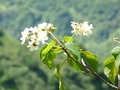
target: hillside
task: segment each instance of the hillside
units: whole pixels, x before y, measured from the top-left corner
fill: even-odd
[[[44,65],[42,63],[39,59],[38,52],[37,53],[33,52],[30,52],[28,48],[27,50],[26,47],[22,46],[19,42],[10,36],[3,33],[4,32],[0,30],[0,90],[39,90],[58,90],[58,83],[55,77],[48,68]],[[65,65],[61,72],[63,75],[64,81],[66,84],[66,88],[67,86],[68,90],[87,90],[89,85],[89,90],[102,90],[100,89],[112,90],[112,89],[107,87],[105,84],[100,81],[98,83],[98,79],[89,77],[89,75],[83,75],[83,74],[76,71],[71,68],[68,68],[67,64],[66,62],[66,67]],[[56,60],[57,60],[56,63],[60,63],[61,58],[63,58],[63,56],[59,56]]]
[[[55,82],[53,82],[53,85],[50,85],[49,81],[48,83],[49,74],[47,74],[45,73],[50,71],[47,71],[46,67],[42,66],[44,65],[40,62],[38,54],[36,56],[34,53],[30,53],[25,47],[21,46],[19,42],[12,38],[12,37],[0,34],[0,90],[22,90],[39,90],[40,87],[43,90],[52,90],[56,88],[57,87],[53,86]],[[1,31],[0,33],[2,33]]]
[[[118,45],[111,40],[115,37],[119,37],[120,39],[120,0],[0,0],[0,28],[5,31],[4,32],[0,30],[0,90],[9,90],[7,89],[18,90],[58,90],[58,83],[54,76],[48,68],[43,65],[39,59],[38,51],[34,52],[30,52],[26,47],[21,45],[19,39],[21,36],[21,31],[25,30],[24,29],[24,28],[34,26],[45,21],[48,22],[53,23],[56,28],[57,26],[57,31],[54,33],[60,38],[62,38],[62,36],[67,35],[71,35],[71,33],[70,33],[72,29],[70,25],[71,20],[72,21],[79,22],[88,21],[93,24],[94,28],[93,30],[93,34],[87,37],[81,37],[83,36],[76,37],[75,36],[76,40],[81,47],[81,44],[84,48],[96,54],[99,58],[99,62],[102,62],[112,54],[110,52],[114,46]],[[68,68],[65,65],[62,71],[63,77],[69,90],[87,90],[90,85],[89,90],[113,90],[104,84],[99,81],[95,78],[92,78],[88,76],[84,76],[80,73],[77,72],[70,68]],[[101,67],[99,72],[102,76],[101,70],[103,69],[102,65],[98,66]],[[57,58],[58,62],[57,63],[61,60],[62,56],[61,56]]]
[[[88,21],[91,23],[93,23],[94,28],[93,33],[94,34],[89,37],[81,38],[82,37],[78,37],[79,42],[84,44],[85,47],[89,50],[96,53],[99,57],[100,56],[102,55],[104,59],[110,56],[110,53],[108,53],[113,47],[113,45],[112,38],[116,36],[116,32],[119,32],[120,28],[120,4],[120,0],[59,0],[31,0],[27,1],[23,0],[0,0],[0,27],[8,33],[17,38],[21,37],[20,36],[20,32],[26,27],[29,27],[34,26],[44,21],[52,23],[57,27],[57,31],[56,34],[58,34],[60,38],[61,37],[64,35],[71,35],[70,33],[72,28],[70,26],[70,22],[73,21],[80,22],[84,21]],[[82,39],[80,40],[79,38],[80,38]],[[99,42],[99,46],[98,44]],[[91,46],[92,44],[92,48]],[[104,56],[103,54],[104,52]]]

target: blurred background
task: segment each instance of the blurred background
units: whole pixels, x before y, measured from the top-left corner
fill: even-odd
[[[87,37],[76,37],[76,41],[78,42],[79,46],[94,53],[98,56],[98,61],[100,62],[98,70],[99,74],[105,78],[106,78],[102,71],[103,71],[103,63],[107,58],[111,56],[111,51],[114,46],[118,45],[111,40],[115,37],[120,37],[120,0],[0,0],[0,90],[58,90],[58,82],[54,76],[52,72],[54,71],[50,70],[44,65],[43,64],[39,58],[39,50],[34,52],[30,52],[28,48],[25,47],[27,46],[22,46],[19,39],[21,36],[21,31],[22,31],[27,27],[35,26],[43,22],[48,22],[54,24],[56,28],[57,26],[57,30],[55,33],[60,39],[64,36],[67,35],[71,35],[71,33],[70,33],[72,29],[70,25],[71,20],[72,21],[79,22],[87,21],[93,24],[94,28],[93,30],[93,34]],[[61,72],[62,74],[68,90],[113,90],[113,89],[109,87],[97,79],[98,78],[88,76],[76,71],[73,69],[67,66],[67,63],[62,70]],[[59,55],[56,60],[57,63],[62,60],[63,56]]]

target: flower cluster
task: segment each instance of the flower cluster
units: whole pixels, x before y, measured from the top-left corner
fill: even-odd
[[[81,34],[85,36],[90,35],[88,34],[92,34],[91,28],[92,30],[93,26],[91,23],[89,26],[88,22],[84,22],[79,24],[80,23],[72,22],[71,21],[71,25],[73,29],[74,30],[70,32],[76,35],[80,35]]]
[[[116,38],[113,38],[113,41],[120,44],[120,41],[118,37],[114,37]]]
[[[38,47],[40,43],[44,44],[46,41],[47,39],[48,41],[48,32],[50,31],[54,31],[55,29],[56,28],[52,26],[54,25],[49,23],[44,22],[43,23],[38,25],[38,27],[36,27],[26,28],[22,33],[21,31],[22,37],[19,39],[23,42],[20,43],[23,44],[27,41],[28,42],[28,46],[26,47],[30,48],[30,51],[33,51],[39,49],[39,47]]]

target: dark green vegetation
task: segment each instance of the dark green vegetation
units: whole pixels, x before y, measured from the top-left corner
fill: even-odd
[[[58,37],[60,38],[64,35],[71,35],[70,33],[72,29],[70,26],[70,22],[73,21],[80,22],[84,21],[88,21],[94,25],[93,35],[86,37],[76,37],[76,41],[77,41],[81,42],[78,44],[82,45],[81,44],[87,49],[99,56],[101,60],[98,61],[102,62],[111,55],[110,52],[112,49],[116,44],[113,43],[112,38],[117,36],[118,38],[120,35],[120,0],[0,0],[0,28],[4,30],[5,34],[1,31],[0,32],[0,90],[35,90],[58,90],[58,84],[56,80],[50,70],[49,70],[43,65],[39,59],[38,51],[34,52],[29,52],[29,50],[25,47],[20,45],[20,44],[21,43],[16,40],[20,37],[20,32],[26,27],[30,27],[38,24],[44,21],[49,22],[54,24],[57,28],[56,34],[60,36]],[[99,81],[95,78],[92,78],[88,76],[84,76],[80,74],[72,69],[68,69],[66,65],[63,71],[62,71],[66,85],[69,89],[70,90],[88,90],[86,89],[93,90],[107,90],[105,85]],[[62,57],[58,57],[58,63],[60,59],[61,60]],[[103,69],[101,65],[100,68],[100,73],[102,69]],[[14,38],[12,37],[16,37],[16,39]]]
[[[43,65],[39,59],[39,55],[37,53],[33,52],[29,53],[31,52],[25,47],[20,45],[20,42],[7,35],[3,35],[5,34],[1,31],[0,32],[0,71],[0,90],[58,90],[58,83],[52,72],[44,65]],[[86,75],[86,76],[79,72],[73,71],[75,70],[67,67],[69,66],[64,66],[64,69],[62,69],[63,79],[65,83],[66,81],[66,87],[70,90],[87,90],[89,85],[89,90],[95,90],[99,88],[100,89],[105,89],[106,87],[106,85],[101,82],[97,79],[96,78],[92,78]],[[56,64],[57,63],[59,63],[63,58],[63,56],[58,56]]]

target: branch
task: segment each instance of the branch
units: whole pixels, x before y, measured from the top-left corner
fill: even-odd
[[[100,79],[102,82],[106,83],[108,85],[111,87],[115,89],[118,89],[119,88],[114,85],[108,82],[109,82],[102,78],[98,73],[91,69],[89,66],[83,65],[82,63],[79,63],[79,65],[80,65],[86,68],[86,69],[89,69],[94,76]],[[67,48],[60,43],[60,41],[51,32],[49,32],[51,34],[52,37],[54,37],[52,38],[54,41],[56,41],[67,55],[70,58],[74,61],[78,63],[78,61],[73,57],[69,54],[69,52],[67,51]],[[54,39],[53,38],[54,38]]]
[[[113,88],[118,89],[116,88],[119,88],[114,85],[110,83],[104,79],[98,74],[96,73],[98,72],[96,72],[89,67],[85,65],[81,64],[83,63],[78,63],[82,66],[83,66],[91,71],[94,76],[95,76],[108,85]],[[79,62],[73,58],[68,52],[65,48],[62,48],[66,53],[68,56],[69,57],[76,62]]]

